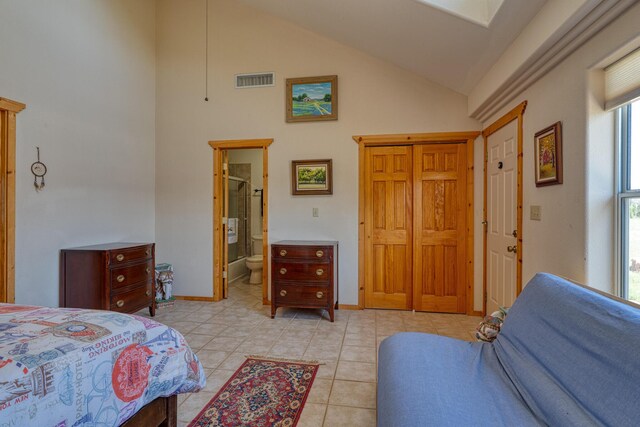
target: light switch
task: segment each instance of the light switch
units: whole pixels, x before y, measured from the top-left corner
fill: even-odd
[[[315,206],[312,210],[312,213],[313,217],[319,217],[319,209],[316,207]]]
[[[530,208],[530,219],[532,220],[541,221],[542,210],[540,205],[531,205]]]

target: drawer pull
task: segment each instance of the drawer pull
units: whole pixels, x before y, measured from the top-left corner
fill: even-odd
[[[145,252],[145,253],[147,256],[151,254],[149,253],[151,253],[149,249],[148,248]]]
[[[316,256],[319,258],[323,256],[324,254],[325,253],[321,250],[317,250],[319,251],[316,251]]]
[[[148,266],[146,269],[146,273],[149,274],[151,270],[150,269]]]
[[[123,307],[125,303],[124,300],[119,300],[116,302],[116,306],[120,308],[122,308]]]
[[[119,262],[123,261],[125,257],[123,254],[117,254],[116,256],[116,260]]]
[[[323,275],[324,271],[322,268],[320,268],[316,270],[316,275],[319,276]]]
[[[287,291],[285,290],[281,290],[280,292],[280,296],[284,297],[285,296],[287,295]]]
[[[324,294],[324,293],[320,291],[316,293],[316,297],[319,299],[323,298]]]
[[[287,252],[285,249],[282,249],[282,251],[281,249],[279,253],[281,257],[282,255],[283,257],[286,256]]]
[[[125,280],[125,276],[123,275],[118,275],[116,279],[117,281],[117,282],[121,283]]]
[[[150,296],[151,294],[151,292],[152,291],[148,290],[145,292],[146,296]]]
[[[285,268],[281,268],[279,271],[281,275],[285,275],[287,273],[287,269]]]

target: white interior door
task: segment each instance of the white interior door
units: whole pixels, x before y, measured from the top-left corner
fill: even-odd
[[[487,302],[486,309],[488,315],[500,307],[511,307],[516,297],[517,289],[516,278],[518,257],[516,253],[518,232],[517,227],[517,120],[513,120],[508,124],[489,136],[487,142],[487,260]]]

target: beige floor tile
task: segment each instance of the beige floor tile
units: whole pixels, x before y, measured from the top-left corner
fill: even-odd
[[[366,347],[364,346],[375,347],[376,345],[376,337],[372,334],[368,335],[362,334],[347,333],[344,338],[343,345]]]
[[[315,331],[310,329],[304,330],[287,329],[280,335],[280,339],[284,341],[296,341],[303,342],[307,344],[309,343],[314,335]]]
[[[307,402],[304,406],[300,418],[298,422],[297,427],[322,427],[327,407],[327,404],[320,404]]]
[[[376,364],[341,360],[338,363],[335,379],[356,381],[371,382],[375,382],[377,377]]]
[[[214,338],[212,336],[195,334],[186,334],[185,338],[189,346],[194,350],[198,350],[204,346]]]
[[[320,364],[318,371],[316,374],[316,378],[333,379],[335,375],[337,367],[337,360],[319,360]]]
[[[338,360],[340,353],[340,347],[329,347],[325,348],[316,346],[309,346],[304,353],[304,357],[308,359],[321,360],[321,359],[330,360]]]
[[[207,350],[202,349],[196,352],[196,353],[200,361],[205,368],[216,368],[228,357],[230,353],[221,351]]]
[[[178,420],[186,422],[189,422],[194,419],[209,401],[214,397],[216,393],[212,392],[201,391],[190,396],[178,407]]]
[[[328,405],[325,417],[324,426],[329,427],[375,427],[376,423],[376,411],[371,409],[367,409]]]
[[[293,358],[299,358],[303,356],[305,352],[307,347],[306,343],[293,342],[288,342],[282,341],[273,346],[269,353],[272,356],[278,357]]]
[[[212,336],[216,336],[220,334],[220,332],[227,328],[229,326],[225,325],[216,323],[207,323],[198,325],[190,331],[190,334],[199,334]]]
[[[332,387],[329,402],[329,404],[333,405],[350,406],[354,407],[376,409],[376,384],[374,383],[335,380]]]
[[[340,356],[340,360],[352,361],[372,363],[376,363],[376,349],[372,347],[343,346]]]
[[[246,361],[246,356],[248,356],[243,353],[233,353],[218,366],[218,369],[223,369],[235,371]]]
[[[314,403],[318,403],[327,404],[331,390],[332,385],[333,381],[330,379],[315,378],[306,402]]]
[[[213,350],[229,352],[233,352],[244,340],[244,338],[232,337],[218,336],[209,341],[203,348],[207,350]]]

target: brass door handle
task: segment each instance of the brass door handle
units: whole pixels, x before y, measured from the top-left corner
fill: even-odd
[[[151,295],[151,291],[149,290],[147,290],[145,294],[147,295],[145,296],[150,296]]]
[[[285,290],[281,290],[280,292],[280,296],[284,297],[285,296],[287,295],[287,291]]]
[[[513,254],[517,253],[517,246],[513,245],[515,246],[507,246],[507,251],[510,252],[515,253]]]
[[[321,250],[317,250],[319,251],[316,251],[316,256],[319,258],[323,256],[324,254],[325,253]]]
[[[325,271],[321,268],[320,268],[316,270],[316,274],[317,276],[321,276],[324,272]]]
[[[123,275],[118,275],[116,279],[117,281],[117,282],[121,283],[125,280],[125,276]]]
[[[120,308],[122,308],[124,305],[124,300],[119,300],[116,302],[116,306]]]
[[[123,254],[117,254],[116,256],[116,260],[119,262],[123,261],[125,257],[124,256]]]
[[[281,275],[283,275],[287,273],[287,269],[285,268],[281,268],[279,271]]]
[[[323,298],[324,294],[324,293],[320,291],[316,293],[316,297],[319,299]]]
[[[286,256],[287,252],[285,249],[282,249],[282,251],[281,249],[279,253],[281,257],[282,255],[283,257]]]

